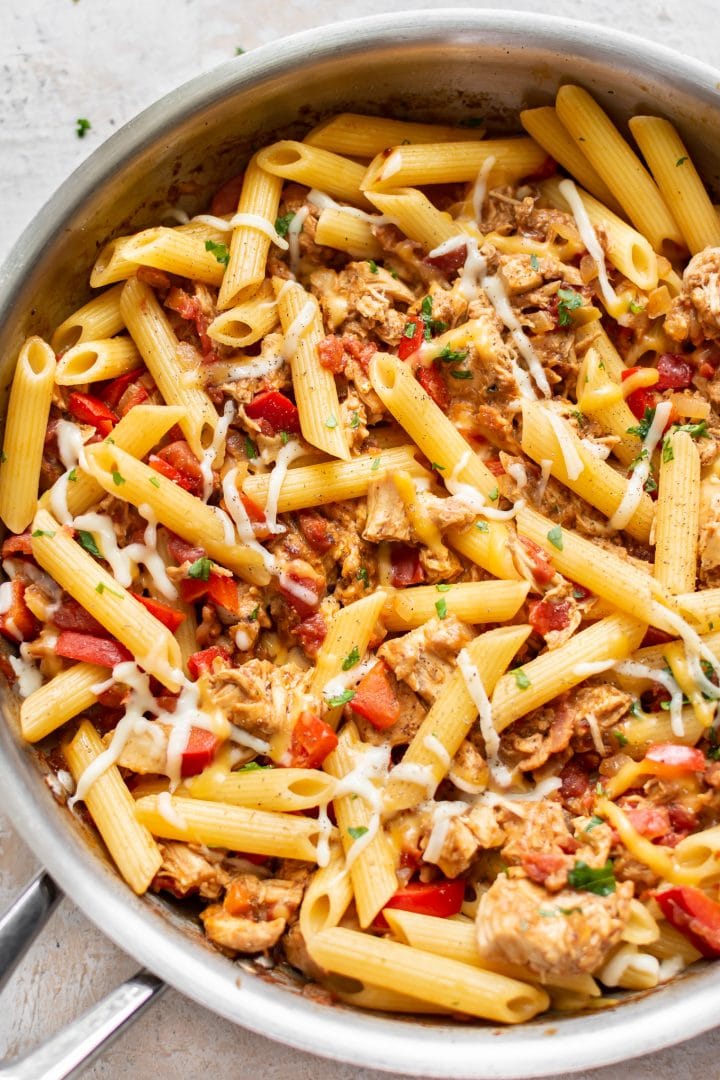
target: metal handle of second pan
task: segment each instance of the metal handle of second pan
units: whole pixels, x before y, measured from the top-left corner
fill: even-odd
[[[0,1080],[65,1080],[79,1075],[128,1026],[144,1012],[146,1008],[164,992],[166,985],[150,972],[141,969],[75,1021],[23,1057],[0,1063]],[[46,872],[39,872],[0,920],[0,991],[4,988],[14,970],[45,925],[64,895]]]

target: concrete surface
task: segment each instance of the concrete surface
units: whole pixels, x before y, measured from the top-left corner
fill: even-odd
[[[283,35],[339,19],[385,11],[460,6],[433,0],[388,4],[380,0],[366,0],[361,7],[349,0],[287,0],[277,7],[248,0],[232,3],[212,0],[0,0],[0,260],[22,232],[36,210],[75,166],[115,129],[152,101],[187,79],[235,55],[237,46],[247,50]],[[325,1061],[287,1049],[227,1023],[171,991],[85,1073],[88,1080],[213,1075],[228,1080],[379,1080],[381,1074]],[[135,969],[137,964],[112,945],[66,900],[13,979],[0,1008],[0,1058],[16,1055],[67,1023]],[[512,8],[601,22],[650,38],[716,64],[720,47],[717,0],[633,0],[554,0],[513,0]],[[577,1074],[583,1080],[652,1079],[680,1075],[691,1080],[718,1076],[720,1030],[678,1047],[619,1066]],[[32,856],[0,815],[0,911],[37,867]],[[76,120],[84,116],[93,125],[82,140],[76,136]],[[498,2],[469,4],[477,9],[504,6]]]

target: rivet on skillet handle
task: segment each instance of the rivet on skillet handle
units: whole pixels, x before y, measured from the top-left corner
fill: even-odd
[[[147,971],[141,969],[77,1020],[22,1058],[0,1065],[0,1080],[63,1080],[79,1076],[98,1054],[102,1051],[167,988],[162,981]],[[62,897],[61,891],[46,873],[41,872],[27,887],[5,915],[0,918],[0,991],[4,988],[13,971],[47,921]]]

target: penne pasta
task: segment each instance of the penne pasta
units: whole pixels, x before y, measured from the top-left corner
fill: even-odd
[[[246,301],[254,295],[264,280],[268,255],[278,213],[282,183],[280,179],[262,168],[256,154],[247,165],[236,215],[243,220],[233,230],[228,260],[218,298],[218,306],[221,311]]]
[[[485,132],[479,127],[465,128],[446,125],[417,123],[350,113],[341,113],[319,123],[305,136],[304,143],[335,153],[357,158],[371,158],[389,146],[412,143],[433,143],[479,140]]]
[[[186,785],[187,790],[192,798],[261,810],[288,812],[297,812],[326,803],[331,798],[334,785],[332,779],[318,770],[306,769],[254,769],[247,771],[229,772],[211,767],[200,775],[189,780]]]
[[[671,593],[691,592],[695,589],[700,502],[700,459],[696,445],[688,432],[676,431],[665,436],[661,457],[655,531],[655,578]]]
[[[383,216],[399,227],[407,237],[422,244],[427,251],[434,249],[457,236],[462,236],[464,230],[448,213],[438,210],[422,192],[409,186],[382,192],[368,191],[367,197],[381,212]]]
[[[356,258],[363,259],[381,259],[384,253],[381,246],[373,234],[370,222],[342,209],[327,208],[322,210],[318,218],[315,233],[315,242],[319,245],[346,252]]]
[[[271,282],[265,282],[259,286],[255,294],[242,302],[217,315],[209,325],[207,333],[212,340],[236,349],[244,348],[260,340],[277,326],[279,319]]]
[[[223,249],[216,253],[216,246],[210,241],[204,241],[202,236],[164,227],[157,227],[143,231],[125,239],[122,249],[123,258],[136,266],[148,266],[173,274],[218,287],[222,282],[225,271],[224,260],[226,256],[224,245],[219,246]]]
[[[490,157],[495,158],[490,170],[489,183],[496,185],[513,183],[540,171],[547,159],[546,152],[530,138],[511,138],[422,145],[397,145],[382,151],[371,162],[360,184],[361,190],[367,193],[401,187],[413,187],[419,184],[440,184],[475,180],[478,174]]]
[[[55,354],[60,354],[72,347],[90,341],[111,338],[124,329],[124,322],[120,309],[120,298],[123,285],[116,285],[97,296],[84,305],[63,321],[52,334],[50,344]]]
[[[78,663],[57,674],[48,682],[23,699],[20,710],[22,737],[32,744],[39,741],[96,702],[97,696],[93,688],[106,680],[107,670],[96,665],[84,663]]]
[[[370,596],[358,600],[342,609],[334,617],[318,653],[309,691],[314,698],[321,702],[326,713],[325,720],[335,726],[342,709],[328,704],[343,691],[338,685],[338,680],[342,681],[344,672],[351,673],[361,662],[375,633],[376,628],[388,595],[381,589]]]
[[[423,586],[393,591],[389,596],[382,615],[386,628],[391,631],[409,630],[422,625],[435,615],[439,598],[444,599],[446,612],[470,624],[479,624],[489,622],[505,622],[515,615],[526,598],[529,586],[527,582],[505,581],[487,581],[483,582],[466,582],[448,586],[441,586],[443,592],[439,593],[436,586]]]
[[[92,340],[69,348],[58,361],[54,380],[60,385],[78,385],[111,379],[131,371],[142,365],[140,354],[132,341],[125,337]]]
[[[275,143],[259,152],[256,159],[259,166],[268,173],[303,184],[312,189],[319,189],[332,197],[366,209],[371,209],[360,188],[365,172],[364,167],[349,159],[307,143],[287,140]]]

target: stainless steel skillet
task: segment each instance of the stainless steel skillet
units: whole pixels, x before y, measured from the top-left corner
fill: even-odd
[[[257,50],[191,82],[142,114],[100,148],[63,186],[28,229],[0,272],[0,391],[5,392],[22,337],[48,331],[87,297],[87,271],[100,244],[109,236],[156,222],[159,206],[180,200],[190,212],[200,208],[219,182],[238,172],[254,148],[280,135],[299,135],[319,116],[344,109],[432,119],[481,117],[496,129],[513,129],[518,108],[550,101],[561,81],[579,81],[620,120],[637,111],[661,112],[677,121],[708,183],[719,188],[720,73],[657,46],[604,29],[525,13],[448,10],[398,14],[315,30]],[[7,971],[52,908],[57,884],[116,942],[155,975],[140,973],[35,1059],[2,1067],[0,1077],[66,1077],[161,990],[163,980],[232,1021],[299,1048],[355,1064],[431,1077],[525,1077],[590,1068],[644,1053],[692,1036],[716,1023],[720,969],[707,966],[654,993],[629,998],[619,1008],[586,1016],[542,1018],[519,1029],[456,1025],[360,1013],[301,995],[301,985],[285,973],[255,971],[251,963],[233,964],[206,945],[193,919],[156,895],[138,900],[119,880],[95,838],[53,798],[42,777],[43,763],[17,736],[17,701],[4,689],[1,700],[6,721],[0,728],[0,790],[14,823],[53,878],[39,878],[0,928],[0,970]]]

